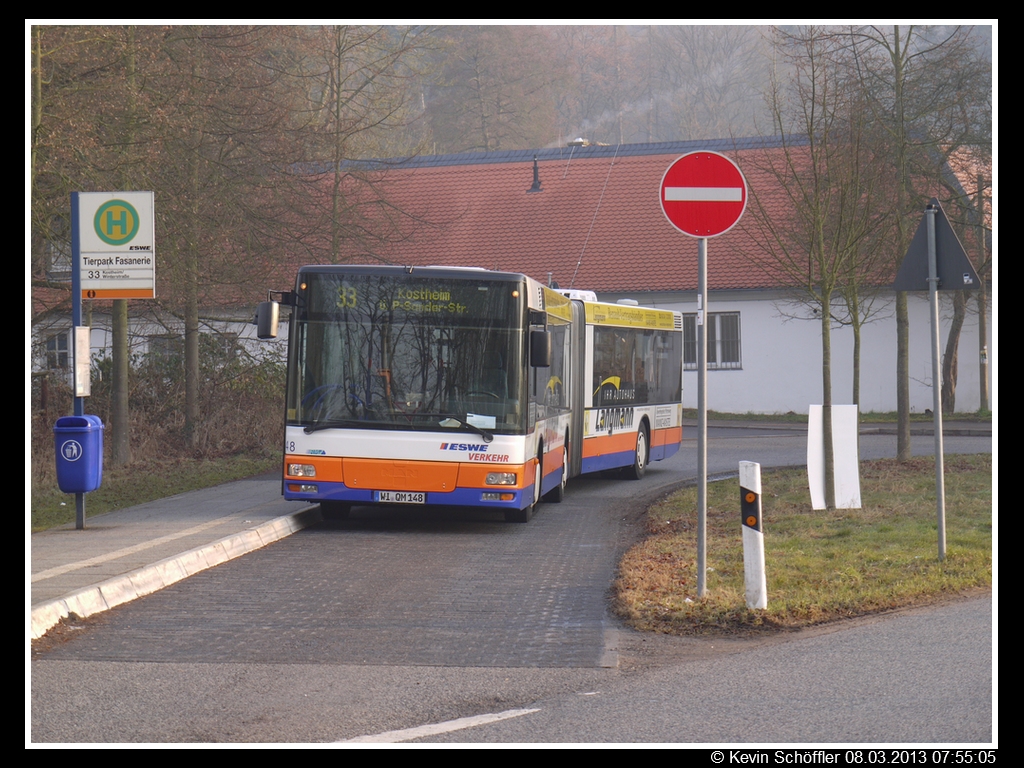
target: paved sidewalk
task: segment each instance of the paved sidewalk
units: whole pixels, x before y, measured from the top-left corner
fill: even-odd
[[[31,534],[31,637],[38,638],[70,612],[85,617],[155,591],[195,573],[260,548],[321,519],[318,506],[284,501],[280,494],[280,478],[274,474],[182,494],[90,518],[87,494],[85,530],[76,530],[74,524]]]
[[[259,548],[321,520],[319,507],[284,501],[280,494],[280,478],[273,474],[182,494],[90,518],[86,496],[86,527],[80,532],[71,525],[31,534],[31,637],[38,638],[70,612],[85,617],[155,591],[195,573]],[[807,431],[804,424],[714,420],[710,427]],[[942,432],[947,435],[991,435],[991,423],[947,422]],[[864,434],[895,433],[895,425],[869,424],[860,428]],[[930,424],[914,423],[913,434],[934,434]],[[686,422],[689,437],[694,437],[695,422]]]

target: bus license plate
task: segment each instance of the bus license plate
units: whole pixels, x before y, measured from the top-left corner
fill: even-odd
[[[404,504],[425,504],[425,492],[384,491],[374,491],[374,501],[381,503]]]

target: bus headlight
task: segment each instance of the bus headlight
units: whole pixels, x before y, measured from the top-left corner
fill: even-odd
[[[485,481],[487,485],[516,485],[516,474],[507,472],[491,472],[486,475]]]
[[[303,477],[315,477],[316,473],[315,466],[310,464],[289,464],[287,472],[288,476]]]

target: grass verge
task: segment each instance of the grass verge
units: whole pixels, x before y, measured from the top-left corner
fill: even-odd
[[[186,459],[140,461],[114,469],[104,468],[101,487],[85,496],[86,518],[157,499],[253,476],[280,469],[281,457],[255,458],[248,456],[233,456],[200,460]],[[75,495],[61,492],[54,481],[33,484],[31,495],[31,525],[34,532],[75,521]]]
[[[769,607],[758,611],[745,607],[743,554],[739,517],[739,490],[735,479],[708,485],[707,548],[707,597],[696,598],[696,487],[684,489],[650,508],[647,519],[648,537],[624,555],[615,586],[615,607],[620,616],[637,629],[677,634],[741,633],[796,628],[907,606],[992,585],[992,463],[990,454],[946,456],[946,560],[938,562],[933,458],[861,462],[862,506],[861,510],[811,511],[805,469],[765,470],[762,479],[762,504]]]

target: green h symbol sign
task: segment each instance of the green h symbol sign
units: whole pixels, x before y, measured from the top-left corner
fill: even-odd
[[[105,212],[106,216],[106,220],[104,228],[105,232],[112,236],[116,227],[121,230],[120,234],[122,236],[128,233],[128,213],[126,209],[122,208],[117,209],[118,216],[115,220],[115,210],[108,208]]]
[[[99,238],[110,245],[122,245],[132,240],[139,230],[139,216],[135,208],[128,202],[116,199],[105,202],[97,211],[94,218],[94,230]]]

